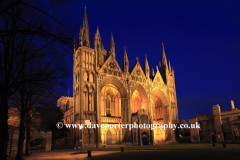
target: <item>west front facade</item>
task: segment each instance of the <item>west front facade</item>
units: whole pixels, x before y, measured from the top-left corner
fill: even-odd
[[[144,68],[141,67],[137,56],[134,68],[129,69],[129,62],[126,48],[123,49],[123,53],[118,54],[118,56],[123,56],[122,64],[123,70],[120,68],[119,64],[116,60],[115,45],[113,35],[110,36],[110,50],[105,49],[102,43],[99,28],[96,30],[93,44],[90,43],[89,29],[86,8],[85,9],[83,25],[80,29],[79,40],[75,37],[74,44],[73,95],[73,100],[72,121],[76,124],[85,124],[86,120],[92,124],[104,125],[117,124],[173,124],[178,123],[178,112],[175,83],[174,71],[170,64],[167,60],[163,44],[162,45],[162,61],[152,72],[150,77],[150,68],[146,56],[145,61]],[[114,144],[129,145],[155,144],[162,143],[167,141],[172,142],[176,141],[174,130],[170,129],[165,130],[160,128],[152,130],[148,128],[135,128],[130,130],[127,128],[115,127],[117,128],[92,128],[74,129],[72,135],[73,144],[82,146],[83,148],[90,147],[99,147],[103,145],[110,145]]]

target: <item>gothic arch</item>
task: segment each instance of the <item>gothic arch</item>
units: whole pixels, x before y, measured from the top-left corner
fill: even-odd
[[[113,76],[109,76],[103,80],[99,85],[99,91],[101,91],[104,86],[108,84],[111,84],[115,86],[118,90],[120,94],[121,98],[126,98],[127,96],[127,92],[124,86],[121,81],[117,78]]]
[[[132,91],[134,92],[136,90],[139,92],[144,100],[148,100],[148,97],[146,92],[144,88],[141,84],[137,83],[139,84],[136,84]]]
[[[159,98],[162,102],[163,107],[165,107],[169,105],[168,102],[167,98],[163,91],[159,88],[155,89],[152,93],[151,97],[155,96]]]
[[[141,84],[137,84],[132,91],[131,96],[131,103],[132,101],[131,111],[132,113],[136,113],[139,110],[143,108],[143,109],[148,110],[149,110],[148,103],[148,98],[147,94],[145,90]]]
[[[89,82],[93,82],[94,76],[93,72],[90,72],[89,75]]]
[[[87,70],[86,69],[83,73],[83,77],[84,81],[89,81],[89,74]]]

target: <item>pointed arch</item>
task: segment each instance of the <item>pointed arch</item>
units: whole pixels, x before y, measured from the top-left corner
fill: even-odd
[[[168,103],[168,102],[167,98],[164,92],[159,88],[155,89],[152,93],[151,97],[155,96],[159,98],[160,98],[160,99],[162,102],[163,107],[170,105]]]
[[[101,91],[104,86],[108,84],[114,85],[116,87],[120,94],[121,98],[127,98],[127,92],[124,86],[121,81],[117,78],[113,76],[109,76],[103,80],[99,85],[99,90]]]
[[[139,110],[143,108],[147,110],[149,110],[148,105],[148,98],[147,94],[145,90],[141,84],[137,84],[132,91],[132,96],[131,94],[132,102],[132,108],[131,106],[132,113],[136,113]]]

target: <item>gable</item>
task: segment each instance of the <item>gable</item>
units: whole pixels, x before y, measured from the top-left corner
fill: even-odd
[[[139,62],[138,61],[132,70],[131,68],[131,74],[130,72],[131,76],[137,77],[140,77],[146,79],[146,77],[141,66]]]
[[[164,83],[164,82],[160,73],[158,69],[154,77],[153,78],[153,82],[160,83]]]
[[[116,73],[117,73],[117,75],[121,73],[122,73],[122,71],[119,65],[114,56],[110,55],[101,68],[99,72],[102,73],[107,73],[115,75],[113,74]]]

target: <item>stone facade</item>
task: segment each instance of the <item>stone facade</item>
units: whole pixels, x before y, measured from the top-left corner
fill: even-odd
[[[74,123],[73,118],[73,108],[74,104],[73,97],[67,97],[63,96],[59,98],[57,103],[57,107],[60,107],[64,114],[63,123],[66,124],[72,124]],[[68,144],[72,145],[74,144],[73,139],[73,128],[70,128],[67,133],[67,137],[65,138],[59,139],[55,142],[58,144]]]
[[[19,136],[20,115],[20,111],[16,108],[10,108],[8,112],[9,120],[8,118],[9,131],[9,135],[8,148],[7,153],[8,157],[15,157],[17,153],[17,149]],[[30,125],[30,145],[34,140],[38,139],[42,140],[42,143],[40,147],[43,147],[45,151],[51,151],[52,141],[52,131],[46,131],[48,132],[42,131],[37,131],[36,125],[37,126],[40,122],[40,117],[38,111],[33,118],[32,116],[32,119]],[[23,143],[23,154],[25,153],[26,141],[26,136],[25,139]]]
[[[137,58],[134,68],[129,70],[129,62],[126,49],[124,47],[123,58],[123,71],[120,67],[115,58],[115,44],[112,33],[110,40],[110,50],[105,49],[101,41],[100,32],[98,26],[94,38],[93,49],[90,42],[89,33],[89,29],[86,10],[85,8],[83,27],[80,28],[79,43],[75,36],[74,45],[74,53],[73,57],[74,61],[73,86],[73,98],[74,102],[73,113],[73,123],[78,124],[85,124],[85,120],[90,120],[92,124],[130,124],[135,123],[139,124],[144,123],[153,124],[178,123],[178,113],[175,83],[174,71],[170,64],[167,60],[163,44],[162,45],[162,65],[156,66],[156,70],[152,69],[152,76],[150,76],[150,69],[147,58],[145,56],[145,65],[143,70]],[[84,129],[80,130],[76,128],[73,133],[74,141],[74,145],[82,145],[83,148],[90,147],[98,147],[102,145],[117,144],[133,145],[136,144],[155,144],[167,141],[175,142],[175,132],[171,129],[164,130],[162,129],[156,129],[152,131],[145,129],[134,129],[110,128],[106,130],[101,128],[89,129]]]
[[[194,118],[189,119],[189,123],[191,124],[195,124],[196,122],[200,125],[200,129],[190,129],[191,137],[192,142],[212,142],[212,139],[215,138],[216,142],[221,142],[225,141],[231,143],[240,143],[240,110],[239,108],[235,108],[233,101],[231,101],[232,108],[229,110],[221,111],[219,105],[215,105],[212,107],[213,111],[212,113],[198,115]]]

